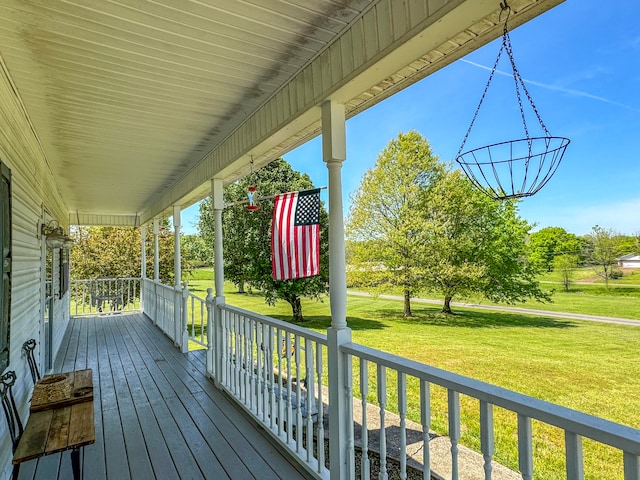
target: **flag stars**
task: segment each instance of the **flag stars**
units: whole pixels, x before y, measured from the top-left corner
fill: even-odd
[[[319,223],[319,215],[320,205],[319,190],[311,190],[299,193],[295,215],[294,226],[310,225]]]

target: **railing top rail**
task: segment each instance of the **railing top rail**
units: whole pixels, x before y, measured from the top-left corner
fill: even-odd
[[[188,297],[197,299],[198,300],[202,303],[206,303],[206,299],[204,299],[201,297],[191,292],[189,292],[188,295]]]
[[[640,430],[613,422],[523,394],[450,372],[368,347],[353,343],[341,346],[340,350],[344,353],[376,363],[489,403],[583,436],[636,455],[640,455]]]
[[[107,282],[117,280],[121,281],[126,280],[141,280],[141,277],[101,277],[103,278],[85,279],[75,279],[71,280],[72,282],[81,283],[103,282]]]
[[[321,334],[306,328],[270,317],[262,315],[236,307],[225,304],[223,305],[218,305],[219,309],[239,314],[261,322],[262,323],[286,330],[290,333],[302,336],[321,344],[326,345],[327,343],[327,338],[325,334]]]

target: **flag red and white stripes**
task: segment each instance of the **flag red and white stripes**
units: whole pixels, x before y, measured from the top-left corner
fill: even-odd
[[[274,280],[284,280],[308,277],[320,274],[320,228],[319,224],[320,204],[320,189],[286,193],[276,195],[272,220],[272,272]]]

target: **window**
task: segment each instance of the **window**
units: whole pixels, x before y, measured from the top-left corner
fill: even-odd
[[[2,249],[2,280],[0,290],[0,372],[4,371],[9,364],[10,346],[10,316],[11,272],[11,176],[10,170],[4,163],[0,162],[0,246]]]

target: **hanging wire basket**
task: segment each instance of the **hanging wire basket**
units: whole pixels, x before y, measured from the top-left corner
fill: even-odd
[[[551,178],[559,166],[565,151],[570,142],[569,138],[548,136],[521,139],[503,142],[477,148],[459,155],[456,160],[472,183],[490,197],[496,200],[502,200],[529,197],[538,192]]]
[[[511,8],[505,2],[500,4],[502,11],[507,11],[503,33],[502,44],[477,108],[455,159],[472,183],[491,198],[497,200],[503,200],[528,197],[534,195],[549,181],[556,171],[570,142],[569,138],[552,136],[545,125],[521,76],[515,65],[507,24]],[[504,50],[507,54],[512,68],[517,100],[526,138],[495,143],[462,152],[484,100]],[[521,90],[525,95],[545,136],[537,137],[530,136],[522,100]]]

